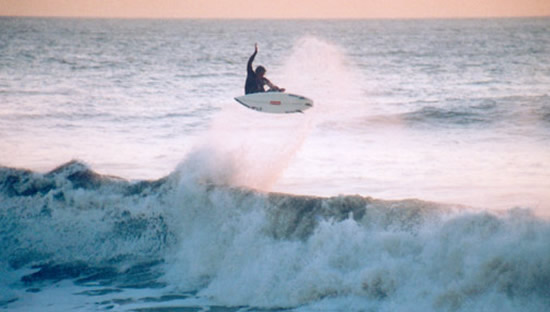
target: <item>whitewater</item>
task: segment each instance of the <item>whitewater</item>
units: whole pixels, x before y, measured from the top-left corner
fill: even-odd
[[[308,21],[60,19],[0,18],[0,310],[10,311],[544,311],[550,309],[550,90],[550,19],[542,18],[523,19]],[[304,114],[272,115],[248,110],[232,100],[243,92],[246,64],[256,42],[261,46],[255,65],[266,65],[271,82],[314,99],[315,106]]]

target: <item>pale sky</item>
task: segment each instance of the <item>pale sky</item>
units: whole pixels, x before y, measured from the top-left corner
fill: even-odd
[[[479,17],[550,16],[550,0],[0,0],[0,16],[60,16],[83,17],[114,17],[181,18],[418,18]]]

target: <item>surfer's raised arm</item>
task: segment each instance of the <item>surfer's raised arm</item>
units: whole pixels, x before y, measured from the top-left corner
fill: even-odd
[[[258,52],[258,47],[256,43],[255,45],[255,50],[254,52],[250,57],[247,64],[247,71],[249,74],[252,73],[254,74],[254,70],[253,69],[252,64],[256,55]]]

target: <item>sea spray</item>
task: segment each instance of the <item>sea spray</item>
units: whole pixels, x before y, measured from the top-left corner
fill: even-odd
[[[312,131],[320,125],[338,123],[347,118],[357,117],[357,111],[364,111],[368,108],[363,105],[348,106],[360,97],[359,76],[345,61],[345,54],[335,45],[313,37],[303,37],[295,43],[294,47],[285,58],[282,68],[274,69],[274,76],[280,76],[289,92],[302,94],[314,98],[316,103],[315,110],[304,114],[282,115],[270,115],[248,110],[236,105],[226,106],[214,118],[209,129],[195,150],[190,153],[191,157],[196,153],[213,153],[218,156],[204,156],[208,158],[218,157],[221,164],[229,161],[224,170],[231,170],[231,182],[223,180],[214,183],[226,183],[256,188],[268,191],[274,186],[306,142]],[[316,57],[321,52],[324,57]]]
[[[286,85],[290,86],[289,91],[307,96],[315,100],[315,109],[307,113],[318,121],[331,120],[337,120],[341,118],[348,118],[368,112],[369,106],[365,101],[365,95],[363,89],[365,80],[362,73],[355,69],[350,61],[346,50],[339,45],[314,36],[305,36],[296,40],[290,53],[286,58],[280,73],[281,77]]]

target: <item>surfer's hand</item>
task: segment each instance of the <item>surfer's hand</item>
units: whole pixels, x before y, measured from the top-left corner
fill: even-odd
[[[255,53],[259,52],[258,51],[258,46],[256,42],[255,44]]]

